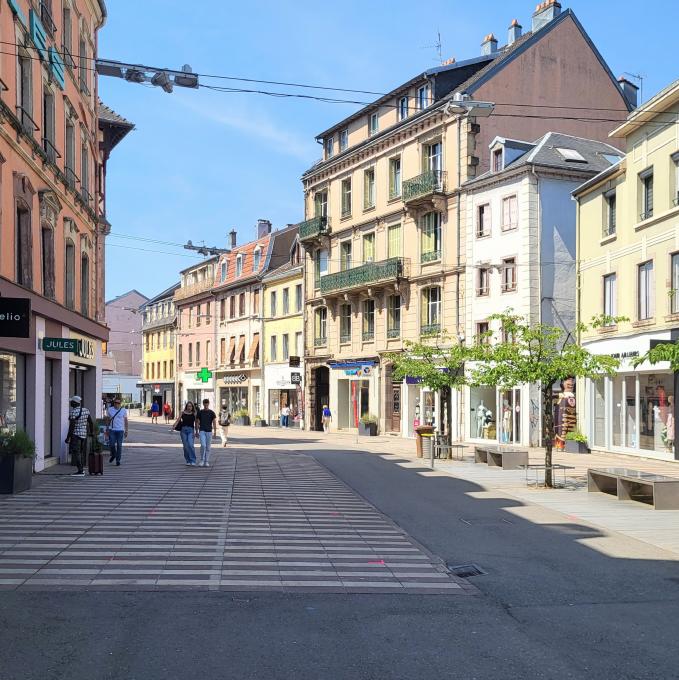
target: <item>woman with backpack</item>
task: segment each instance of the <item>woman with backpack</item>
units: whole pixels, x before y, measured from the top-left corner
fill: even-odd
[[[227,405],[225,401],[222,401],[218,420],[220,437],[222,442],[223,448],[227,446],[228,427],[230,426],[230,414],[227,408]]]
[[[183,411],[175,422],[173,429],[180,432],[186,466],[196,466],[196,456],[194,444],[196,415],[194,404],[189,400],[185,406]]]

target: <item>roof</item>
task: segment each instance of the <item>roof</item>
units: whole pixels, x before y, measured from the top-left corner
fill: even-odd
[[[220,255],[214,278],[215,288],[222,288],[241,283],[254,276],[260,275],[265,269],[267,262],[267,255],[274,234],[266,234],[261,238],[232,249],[230,253]],[[236,261],[239,255],[242,256],[242,272],[236,279]],[[263,253],[260,257],[257,269],[254,268],[254,252],[258,249]],[[221,268],[225,262],[227,266],[226,278],[221,280]]]
[[[168,288],[147,301],[143,306],[144,307],[149,306],[159,301],[173,297],[175,291],[179,289],[181,285],[179,281]]]
[[[131,131],[135,128],[135,125],[129,121],[99,100],[97,113],[100,128],[108,130],[109,135],[108,146],[109,150],[113,148]]]
[[[292,274],[301,273],[303,269],[303,264],[294,264],[289,261],[277,268],[273,269],[264,276],[264,280],[273,280],[286,277],[287,275]]]
[[[633,132],[662,113],[667,113],[666,107],[676,104],[679,100],[679,80],[675,80],[638,108],[630,113],[626,121],[619,126],[610,133],[610,137],[625,137]]]
[[[105,305],[108,305],[127,297],[135,294],[147,301],[149,300],[149,298],[135,289],[131,289],[125,293],[117,296],[106,302],[105,301]]]
[[[220,256],[218,255],[214,255],[210,257],[205,259],[204,259],[199,262],[179,271],[179,273],[182,274],[192,271],[200,267],[217,261]]]
[[[624,162],[625,158],[623,157],[619,161],[600,173],[589,179],[578,187],[572,194],[576,199],[588,190],[593,187],[622,170],[624,170]]]

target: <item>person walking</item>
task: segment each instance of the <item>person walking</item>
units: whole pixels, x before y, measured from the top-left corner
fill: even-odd
[[[226,401],[222,401],[221,407],[219,415],[219,432],[223,447],[227,446],[228,429],[230,425],[230,414],[227,408]]]
[[[325,433],[329,432],[330,427],[330,423],[332,418],[331,412],[328,405],[323,405],[322,416],[322,421],[323,429]]]
[[[128,433],[128,412],[121,404],[121,399],[117,397],[113,401],[113,405],[107,409],[106,415],[110,452],[109,463],[116,462],[116,466],[121,466],[123,439],[127,437]]]
[[[165,402],[163,406],[163,412],[165,419],[165,424],[169,424],[171,419],[172,413],[172,409],[169,403]]]
[[[77,471],[71,474],[71,476],[78,477],[85,477],[84,466],[84,462],[87,436],[93,432],[93,423],[89,409],[82,406],[82,400],[80,396],[75,395],[70,398],[69,419],[69,428],[65,442],[69,446],[69,450],[73,455]]]
[[[157,424],[158,420],[157,420],[160,413],[160,405],[157,401],[153,401],[151,408],[151,415],[152,423],[153,423]]]
[[[188,401],[185,406],[183,411],[175,422],[174,429],[180,432],[186,466],[196,466],[196,459],[194,443],[196,414],[193,402]]]
[[[287,404],[281,408],[281,426],[287,428],[289,427],[289,421],[291,409]]]
[[[204,467],[209,467],[209,457],[211,449],[212,438],[216,436],[217,416],[209,407],[210,403],[208,399],[203,399],[203,409],[198,411],[195,427],[200,440],[201,454],[201,460],[199,466]]]

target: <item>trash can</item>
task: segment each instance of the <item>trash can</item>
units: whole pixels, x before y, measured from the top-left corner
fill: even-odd
[[[431,457],[431,448],[433,445],[433,440],[434,426],[420,426],[415,428],[416,438],[416,454],[418,458],[422,458],[425,453],[427,458]]]

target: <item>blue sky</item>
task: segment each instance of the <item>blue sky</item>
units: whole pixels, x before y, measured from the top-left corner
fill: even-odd
[[[138,126],[113,153],[108,172],[108,217],[114,228],[107,249],[107,300],[134,287],[151,297],[173,283],[179,270],[195,262],[181,248],[122,238],[127,235],[180,243],[190,240],[224,247],[229,230],[236,227],[239,244],[252,239],[257,218],[269,218],[277,228],[304,218],[300,174],[321,155],[314,135],[355,110],[357,106],[244,94],[178,90],[169,96],[163,90],[100,77],[100,95],[106,103]],[[537,0],[485,0],[481,3],[441,0],[415,3],[411,0],[346,0],[342,3],[259,0],[243,3],[207,0],[194,12],[185,0],[108,0],[109,20],[100,34],[100,57],[169,68],[190,64],[195,72],[386,91],[438,62],[432,46],[440,30],[443,58],[466,59],[480,54],[480,43],[486,34],[493,31],[503,45],[511,19],[516,17],[527,30]],[[562,5],[573,9],[617,76],[626,71],[644,75],[644,99],[679,77],[676,67],[676,28],[679,23],[679,4],[674,0],[654,0],[641,5],[630,0],[562,0]],[[226,85],[251,87],[247,84],[222,82]],[[220,85],[219,81],[203,79],[204,83]]]

